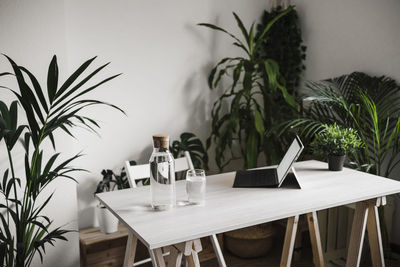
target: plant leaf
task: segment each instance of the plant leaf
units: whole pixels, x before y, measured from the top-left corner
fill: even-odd
[[[58,70],[57,57],[54,55],[51,61],[49,66],[47,80],[47,84],[48,96],[50,104],[52,104],[55,98],[57,92],[58,82]]]
[[[93,57],[85,62],[68,78],[60,88],[57,93],[56,95],[56,99],[57,98],[65,92],[71,85],[87,68],[96,58],[97,57]]]
[[[20,65],[20,69],[26,73],[28,73],[27,74],[31,81],[37,96],[38,96],[39,99],[43,109],[44,109],[47,114],[48,112],[48,107],[41,87],[35,76],[28,70],[25,68],[21,66]]]
[[[206,23],[200,23],[197,25],[207,27],[214,30],[219,31],[220,31],[227,34],[234,39],[235,39],[239,47],[241,47],[249,56],[249,52],[248,50],[240,40],[234,35],[224,29],[219,27],[212,24]]]
[[[272,26],[273,26],[275,22],[279,20],[280,18],[284,16],[292,10],[293,10],[293,7],[291,6],[285,10],[277,16],[272,19],[267,25],[264,29],[262,33],[257,40],[255,44],[254,50],[257,50],[258,48],[261,44],[264,38],[264,37]]]
[[[234,17],[240,30],[241,30],[242,34],[244,37],[248,45],[248,50],[250,51],[251,48],[250,43],[250,38],[248,33],[243,24],[243,23],[239,17],[234,11],[233,13]]]
[[[255,109],[254,112],[254,117],[255,127],[257,131],[260,135],[261,136],[263,136],[265,131],[264,126],[264,122],[261,113],[257,110],[259,109]]]

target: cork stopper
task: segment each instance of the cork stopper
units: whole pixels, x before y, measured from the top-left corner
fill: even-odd
[[[167,135],[153,135],[153,142],[154,148],[163,148],[167,149],[169,145],[169,136]]]

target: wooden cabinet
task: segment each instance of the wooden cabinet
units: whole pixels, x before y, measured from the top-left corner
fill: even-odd
[[[125,249],[127,241],[128,231],[126,227],[121,224],[118,232],[110,234],[104,234],[99,231],[99,228],[93,228],[85,229],[80,231],[80,243],[81,265],[83,267],[121,267],[123,264],[125,253]],[[200,262],[206,261],[216,257],[215,256],[212,245],[209,237],[201,239],[203,250],[199,254]],[[139,241],[136,253],[135,262],[149,258],[148,249]],[[147,263],[140,266],[147,267],[151,267],[152,263]],[[222,235],[218,235],[219,240],[222,248]]]
[[[93,228],[85,229],[80,231],[80,243],[81,265],[83,267],[106,267],[119,267],[123,266],[126,245],[127,241],[128,231],[126,227],[122,225],[119,225],[119,231],[111,234],[104,234],[100,232],[99,228]],[[147,249],[143,244],[139,242],[136,254],[136,261],[148,258],[148,253]],[[151,266],[151,264],[144,264],[143,267]]]

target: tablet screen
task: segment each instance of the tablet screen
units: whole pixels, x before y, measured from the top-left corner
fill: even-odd
[[[303,146],[298,137],[296,137],[290,146],[277,168],[277,172],[278,180],[280,183],[291,167],[293,162],[295,161],[300,154],[303,148]]]

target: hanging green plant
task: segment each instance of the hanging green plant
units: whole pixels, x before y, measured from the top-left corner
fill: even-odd
[[[301,31],[297,12],[294,6],[290,6],[293,10],[277,21],[274,25],[268,32],[263,40],[257,55],[263,60],[268,59],[273,59],[279,67],[279,71],[284,81],[284,85],[289,93],[296,97],[298,96],[297,89],[299,85],[303,71],[305,68],[304,62],[306,55],[306,47],[303,43]],[[294,108],[287,104],[281,94],[277,94],[275,90],[269,86],[268,79],[268,75],[264,73],[263,91],[264,113],[264,127],[269,130],[264,142],[264,152],[267,164],[277,164],[280,160],[294,137],[290,134],[278,135],[275,127],[288,120],[295,118],[298,114],[299,110]],[[264,28],[270,21],[284,10],[280,5],[270,11],[264,11],[262,18],[261,23],[257,25],[257,36],[261,35]]]
[[[278,21],[275,24],[267,34],[263,41],[259,51],[259,56],[266,59],[270,58],[276,61],[279,66],[280,73],[285,80],[285,86],[289,93],[296,94],[296,90],[300,83],[302,74],[305,69],[304,62],[306,58],[306,47],[303,43],[302,35],[298,15],[296,9],[292,5],[293,11],[289,13]],[[260,24],[257,25],[257,36],[261,35],[264,28],[270,21],[284,10],[280,5],[270,11],[264,11]]]

